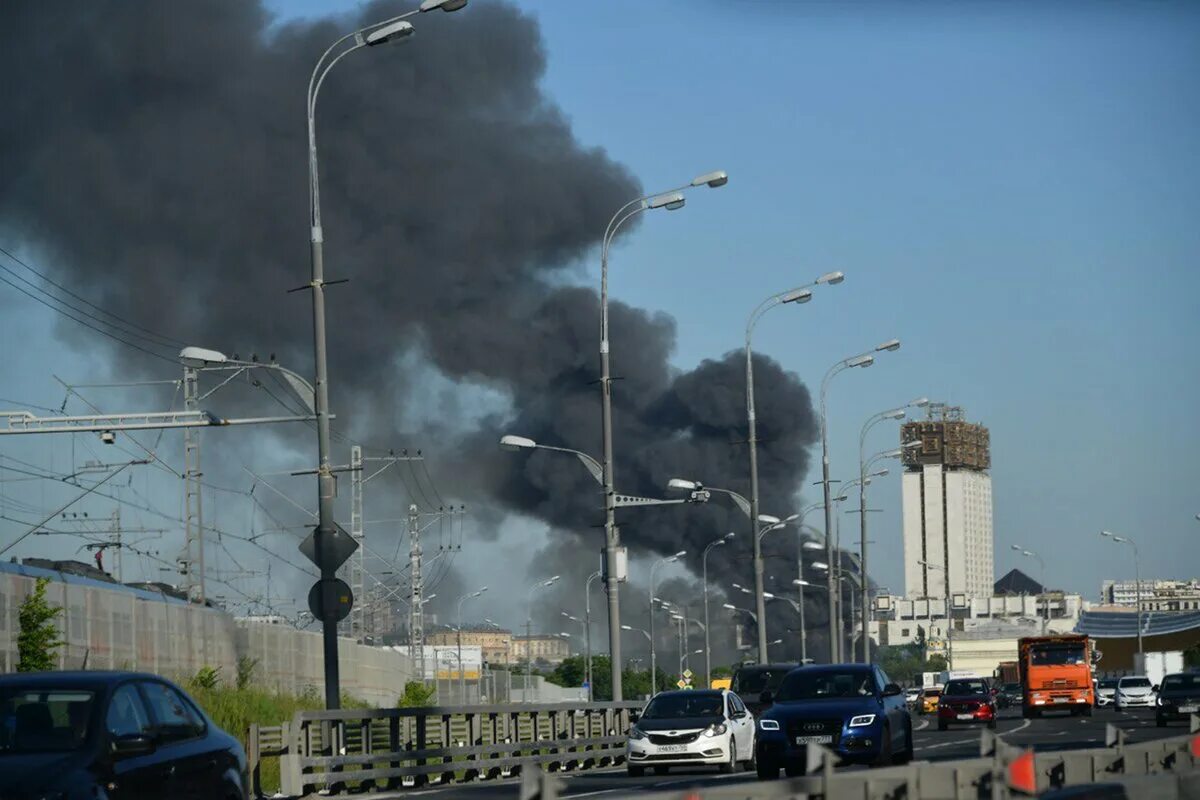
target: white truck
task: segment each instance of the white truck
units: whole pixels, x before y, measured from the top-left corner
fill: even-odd
[[[1184,661],[1182,651],[1160,651],[1134,655],[1134,674],[1146,676],[1156,689],[1160,686],[1165,675],[1184,671]]]

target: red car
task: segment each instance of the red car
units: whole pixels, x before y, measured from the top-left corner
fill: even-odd
[[[978,678],[948,680],[938,704],[938,730],[944,731],[952,724],[970,724],[985,723],[991,730],[996,728],[996,701],[986,681]]]

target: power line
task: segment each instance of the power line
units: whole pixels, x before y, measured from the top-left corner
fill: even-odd
[[[182,347],[187,344],[164,334],[159,333],[126,319],[91,302],[50,278],[44,273],[40,271],[2,247],[0,247],[0,252],[38,277],[73,298],[102,313],[124,324],[172,344]],[[12,271],[4,268],[12,274],[16,275]]]

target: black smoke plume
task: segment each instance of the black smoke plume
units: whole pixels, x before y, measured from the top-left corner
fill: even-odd
[[[351,279],[329,291],[331,374],[340,426],[386,446],[401,439],[397,428],[414,381],[435,372],[463,387],[498,391],[512,410],[440,433],[429,464],[440,484],[479,509],[536,516],[579,543],[589,568],[595,561],[601,497],[583,468],[551,453],[519,457],[497,451],[496,438],[509,431],[600,454],[596,291],[572,286],[613,210],[642,191],[635,179],[602,151],[578,143],[564,114],[539,88],[547,61],[536,22],[508,4],[476,1],[461,13],[420,15],[414,41],[353,54],[326,80],[317,114],[328,279]],[[30,248],[58,279],[99,306],[177,339],[231,352],[273,352],[305,373],[311,358],[307,293],[284,294],[308,280],[307,182],[304,89],[316,57],[342,33],[408,7],[378,0],[349,16],[277,25],[255,0],[164,3],[157,0],[102,0],[71,4],[9,0],[1,27],[0,228],[5,241]],[[671,317],[615,302],[612,309],[618,489],[661,497],[669,477],[687,477],[746,493],[743,355],[736,351],[681,373],[670,366],[675,332]],[[775,362],[759,357],[756,365],[763,511],[784,515],[794,508],[816,430],[808,390]],[[705,544],[732,530],[737,542],[714,553],[709,567],[723,582],[750,579],[748,525],[739,511],[717,497],[706,507],[624,510],[620,529],[634,559],[686,550],[695,573]],[[80,349],[117,346],[65,321],[62,331]],[[142,343],[170,358],[173,349]]]

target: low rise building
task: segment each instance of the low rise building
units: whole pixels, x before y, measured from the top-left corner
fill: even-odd
[[[505,628],[486,626],[464,626],[461,635],[461,642],[464,647],[476,647],[481,650],[483,661],[492,666],[507,665],[514,662],[512,632]],[[459,643],[459,635],[455,628],[441,627],[426,633],[425,640],[426,644],[434,647],[452,646],[456,647]]]
[[[1143,611],[1187,611],[1200,610],[1200,579],[1182,580],[1167,580],[1145,579],[1140,581],[1140,591]],[[1135,580],[1106,580],[1102,583],[1101,592],[1102,603],[1113,605],[1136,607],[1139,587],[1139,582]]]
[[[542,634],[529,636],[513,636],[512,641],[512,656],[515,662],[523,662],[527,660],[554,665],[560,664],[570,656],[569,642],[567,638],[557,634]]]
[[[948,626],[947,612],[956,635],[995,622],[1030,627],[1035,635],[1041,631],[1043,624],[1048,633],[1069,632],[1074,629],[1086,605],[1080,595],[1051,591],[1036,595],[997,595],[990,597],[969,597],[962,593],[953,593],[948,604],[943,598],[920,598],[912,599],[895,596],[879,596],[875,598],[872,621],[870,627],[872,639],[881,646],[909,645],[944,634]]]

